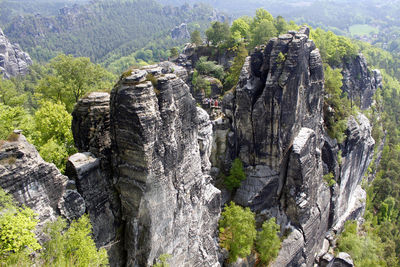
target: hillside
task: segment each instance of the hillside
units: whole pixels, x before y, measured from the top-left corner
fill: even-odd
[[[126,56],[140,49],[150,50],[150,58],[156,60],[166,59],[168,55],[165,50],[183,43],[188,40],[173,40],[170,35],[171,30],[182,23],[187,23],[189,32],[195,29],[203,29],[213,20],[218,19],[212,8],[204,5],[173,7],[163,6],[152,0],[131,0],[122,2],[116,1],[95,1],[85,5],[75,5],[71,7],[66,7],[60,10],[58,16],[26,15],[13,18],[4,29],[5,34],[13,41],[17,42],[35,59],[41,61],[50,59],[60,52],[77,56],[90,57],[92,61],[100,63],[107,61],[108,63],[121,57]],[[145,59],[146,55],[141,57]]]

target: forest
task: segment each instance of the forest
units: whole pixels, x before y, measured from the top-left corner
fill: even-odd
[[[129,67],[143,65],[176,56],[183,40],[173,40],[169,34],[171,29],[182,21],[187,19],[192,42],[202,46],[203,40],[207,45],[237,52],[230,68],[225,71],[221,66],[204,58],[198,61],[191,80],[194,89],[209,94],[210,85],[204,76],[211,76],[221,83],[225,92],[233,89],[237,83],[245,59],[255,47],[265,43],[271,38],[299,28],[298,24],[286,20],[281,16],[275,16],[263,9],[257,9],[254,17],[239,17],[230,24],[216,20],[210,24],[209,17],[212,12],[208,6],[201,5],[196,8],[185,6],[179,8],[163,7],[155,1],[127,0],[120,5],[115,1],[96,1],[94,5],[77,7],[77,20],[70,23],[62,23],[62,18],[54,14],[57,2],[47,9],[48,20],[41,17],[27,15],[23,20],[17,17],[9,23],[1,22],[5,31],[12,39],[17,40],[36,60],[27,76],[0,80],[0,140],[13,140],[13,129],[21,129],[29,141],[35,145],[43,159],[54,164],[63,172],[68,157],[76,152],[71,131],[71,113],[78,100],[92,91],[110,91],[121,72]],[[374,97],[375,103],[371,109],[364,112],[373,125],[373,136],[376,142],[375,152],[383,142],[383,150],[379,165],[375,164],[375,157],[362,184],[367,193],[367,207],[364,224],[359,226],[354,222],[346,223],[345,231],[338,237],[337,250],[349,253],[357,266],[400,266],[400,54],[394,40],[383,39],[374,45],[335,34],[334,32],[350,36],[344,29],[354,24],[373,23],[363,12],[352,21],[333,21],[334,14],[310,20],[307,13],[295,22],[309,21],[314,26],[329,25],[311,30],[311,37],[320,51],[324,63],[325,77],[325,104],[336,111],[334,116],[325,116],[327,132],[340,143],[344,141],[347,118],[360,111],[358,107],[352,106],[342,90],[341,63],[362,53],[366,58],[370,68],[379,68],[383,76],[383,88],[378,90]],[[261,231],[256,232],[253,212],[230,202],[225,208],[219,223],[220,245],[230,251],[230,260],[235,261],[237,257],[245,257],[255,250],[259,253],[263,263],[267,264],[276,257],[283,235],[278,236],[279,229],[273,220],[263,223]],[[4,191],[0,191],[0,235],[7,238],[0,247],[0,261],[10,265],[31,264],[28,254],[41,249],[32,233],[37,223],[33,212],[25,207],[18,207]],[[39,256],[39,264],[60,264],[75,259],[78,266],[86,254],[93,263],[82,262],[83,266],[96,266],[107,265],[107,260],[104,251],[96,249],[90,237],[90,226],[86,216],[66,229],[66,223],[61,220],[48,227],[50,239],[44,246],[48,252]],[[231,169],[224,178],[224,186],[231,190],[238,187],[243,179],[243,165],[236,159]],[[385,33],[386,38],[398,31],[390,16],[379,23],[380,33]],[[58,27],[56,33],[43,28],[44,36],[30,35],[31,27],[44,27],[49,20]],[[16,242],[15,235],[26,234],[26,240]],[[13,220],[25,221],[26,225],[12,224]],[[135,16],[131,16],[133,3],[142,8],[135,8]],[[27,232],[13,227],[27,227]],[[234,240],[232,232],[239,233]],[[88,251],[79,246],[84,243]],[[372,182],[367,177],[375,176]],[[328,184],[332,181],[326,176]],[[325,1],[319,4],[328,5]]]

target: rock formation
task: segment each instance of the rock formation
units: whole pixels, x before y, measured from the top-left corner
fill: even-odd
[[[189,32],[187,28],[187,24],[185,23],[183,23],[178,26],[175,27],[171,32],[171,38],[176,40],[177,39],[189,39],[190,37],[190,36]]]
[[[88,211],[90,215],[97,245],[108,247],[112,266],[152,266],[161,254],[171,254],[169,265],[174,266],[221,266],[226,255],[218,250],[217,224],[223,203],[232,199],[240,205],[249,207],[254,211],[259,225],[270,217],[276,217],[282,229],[289,233],[273,266],[312,266],[316,260],[323,266],[330,264],[352,264],[346,255],[336,258],[328,252],[334,235],[342,230],[344,222],[349,219],[359,219],[364,212],[366,194],[359,185],[372,158],[374,141],[371,136],[371,127],[367,118],[361,114],[348,119],[345,142],[339,144],[328,136],[324,127],[323,115],[324,79],[322,61],[318,50],[309,38],[309,28],[303,27],[297,32],[291,32],[270,40],[266,46],[259,48],[247,58],[235,90],[225,95],[222,102],[224,117],[211,122],[208,113],[196,106],[188,85],[187,60],[195,62],[201,50],[186,51],[184,67],[167,62],[128,71],[123,74],[111,93],[92,93],[78,102],[73,112],[72,130],[79,153],[70,157],[66,170],[67,177],[60,174],[54,165],[45,163],[23,136],[17,136],[16,141],[3,143],[0,149],[0,186],[20,201],[39,211],[42,221],[53,220],[57,214],[73,219]],[[360,93],[360,105],[365,108],[371,104],[371,96],[380,83],[379,74],[367,72],[359,56],[360,70],[353,70],[354,61],[343,68],[345,84],[344,90]],[[231,163],[238,156],[246,167],[247,178],[233,194],[226,194],[221,202],[221,192],[213,186],[210,174],[228,170]],[[249,266],[256,261],[253,255],[246,259],[240,259],[236,266]],[[366,78],[356,86],[353,81],[358,74]]]
[[[0,73],[6,78],[10,78],[11,76],[22,75],[27,74],[29,65],[31,65],[32,61],[29,55],[21,50],[18,44],[12,44],[7,38],[4,34],[0,28]]]
[[[23,135],[19,133],[13,133],[9,141],[0,143],[0,187],[13,196],[15,200],[30,207],[38,213],[40,221],[39,226],[41,227],[47,222],[55,220],[58,215],[62,214],[69,219],[77,218],[83,215],[86,211],[86,207],[83,198],[77,191],[73,181],[69,181],[67,177],[61,174],[54,164],[49,164],[42,159],[33,145],[29,144]]]
[[[255,51],[246,61],[235,91],[225,96],[224,102],[224,111],[231,122],[231,131],[226,142],[229,148],[227,156],[231,158],[239,157],[247,167],[247,178],[235,194],[234,200],[244,206],[248,206],[257,213],[259,220],[272,216],[276,217],[283,228],[290,227],[291,233],[283,245],[274,266],[312,266],[329,229],[340,231],[344,221],[348,219],[358,219],[363,213],[364,206],[360,200],[366,196],[360,186],[361,180],[371,160],[374,142],[371,136],[371,128],[367,119],[361,115],[349,121],[346,141],[338,146],[325,132],[323,121],[323,104],[324,82],[322,61],[318,50],[312,40],[308,39],[309,29],[304,27],[297,32],[291,32],[270,40],[266,46]],[[330,188],[322,176],[331,172],[335,175],[336,185]],[[342,159],[339,163],[337,152],[342,149]],[[368,80],[371,88],[374,81]]]
[[[197,107],[183,79],[188,78],[185,69],[169,63],[162,63],[125,73],[112,92],[110,102],[107,94],[92,93],[77,104],[73,113],[73,130],[76,143],[81,152],[88,151],[92,153],[82,153],[72,156],[67,167],[67,174],[76,180],[77,188],[81,192],[90,213],[98,243],[107,244],[119,241],[123,242],[120,249],[127,254],[126,260],[122,254],[111,255],[116,259],[123,260],[129,266],[151,266],[160,255],[166,253],[171,254],[170,264],[174,266],[218,266],[216,235],[217,223],[221,207],[219,190],[210,184],[211,178],[208,174],[211,167],[209,160],[213,136],[212,125],[206,112]],[[113,205],[117,202],[113,197],[113,190],[119,193],[120,213],[116,213]],[[117,227],[124,227],[121,237],[116,234]],[[108,163],[112,168],[112,172],[103,169]],[[149,79],[149,73],[156,79]],[[97,184],[95,189],[89,186]]]
[[[381,74],[379,70],[369,71],[365,57],[361,53],[357,57],[347,62],[344,62],[342,68],[343,81],[343,85],[342,90],[348,93],[349,99],[352,100],[352,104],[359,106],[362,109],[366,109],[370,107],[373,101],[373,96],[378,88],[382,87],[382,78]]]

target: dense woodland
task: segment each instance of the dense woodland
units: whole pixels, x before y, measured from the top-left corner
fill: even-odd
[[[75,152],[71,129],[71,113],[76,102],[90,91],[109,91],[118,78],[113,72],[121,73],[121,69],[166,58],[177,53],[177,49],[168,50],[179,44],[168,37],[170,29],[182,22],[182,17],[194,22],[190,26],[192,42],[201,45],[204,41],[211,46],[236,51],[236,56],[230,69],[226,70],[206,58],[200,59],[196,66],[192,79],[194,90],[202,90],[208,95],[210,83],[204,77],[210,76],[218,80],[226,91],[233,90],[246,57],[255,47],[288,30],[299,29],[295,23],[286,21],[280,16],[274,17],[264,9],[257,10],[254,17],[240,17],[231,24],[215,21],[203,32],[209,16],[209,7],[194,10],[189,7],[167,10],[155,2],[149,2],[137,11],[138,16],[128,16],[128,7],[142,0],[132,1],[124,1],[120,9],[115,10],[116,2],[99,1],[92,7],[84,7],[86,16],[98,18],[83,27],[78,26],[69,34],[65,34],[66,29],[60,29],[61,34],[49,32],[39,38],[26,38],[26,43],[21,44],[40,62],[31,66],[29,75],[22,77],[16,77],[9,80],[0,79],[0,139],[13,140],[12,129],[21,128],[28,140],[34,144],[44,159],[55,164],[63,172],[67,157]],[[325,116],[328,133],[340,143],[345,139],[346,119],[360,110],[351,104],[341,90],[342,80],[340,72],[340,64],[362,52],[367,58],[370,68],[377,68],[382,71],[384,82],[383,88],[376,93],[374,106],[365,112],[373,124],[373,136],[376,141],[376,153],[384,143],[380,164],[372,163],[365,178],[364,187],[368,194],[365,222],[360,228],[353,222],[348,222],[343,233],[338,238],[337,251],[345,251],[351,255],[357,266],[400,266],[400,68],[400,57],[370,44],[353,40],[318,28],[311,31],[311,37],[319,48],[324,61],[326,94],[325,103],[336,111],[334,116]],[[0,231],[10,229],[0,247],[0,261],[9,264],[31,264],[28,254],[34,251],[43,251],[37,259],[40,264],[57,264],[75,259],[81,260],[81,255],[93,255],[94,265],[106,264],[104,252],[96,250],[90,238],[90,227],[86,216],[61,234],[61,230],[66,228],[65,222],[60,221],[48,226],[50,241],[44,244],[45,250],[41,249],[31,231],[36,225],[35,215],[28,208],[16,206],[12,199],[0,190]],[[281,242],[285,235],[278,235],[280,230],[273,219],[264,223],[261,229],[256,230],[254,214],[249,210],[231,203],[225,207],[219,226],[220,245],[230,251],[230,261],[246,256],[256,250],[262,263],[267,264],[276,257]],[[230,190],[237,188],[245,177],[240,160],[235,160],[230,171],[224,178],[224,186]],[[26,31],[16,32],[19,26],[27,27],[37,20],[33,17],[28,17],[19,25],[15,20],[6,27],[12,38],[25,38]],[[110,36],[98,43],[98,33],[106,31]],[[73,247],[77,254],[55,253]],[[15,234],[26,237],[22,243],[15,244]],[[88,251],[80,250],[79,243],[87,244]],[[166,12],[178,13],[177,17],[165,16]],[[140,32],[142,38],[133,38]],[[113,31],[114,27],[119,27],[121,31]],[[325,177],[329,186],[332,180]],[[104,17],[115,19],[105,21]],[[60,52],[73,55],[55,54]],[[375,175],[374,181],[368,180]],[[167,255],[160,262],[166,261]]]

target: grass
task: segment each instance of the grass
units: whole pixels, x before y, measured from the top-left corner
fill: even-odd
[[[371,26],[367,24],[356,24],[351,26],[350,25],[349,29],[351,36],[356,36],[356,35],[360,36],[373,34],[376,33],[376,34],[379,33],[379,29],[375,27]]]

